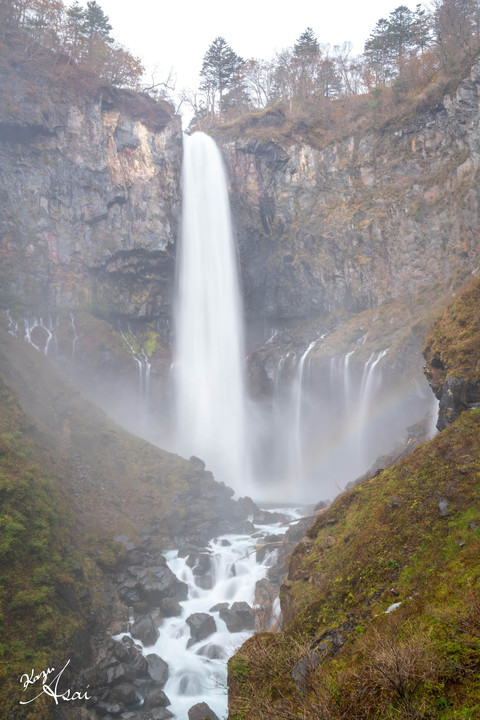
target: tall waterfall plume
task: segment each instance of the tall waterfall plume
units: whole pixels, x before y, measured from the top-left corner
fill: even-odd
[[[244,492],[248,483],[248,464],[246,450],[243,316],[237,262],[237,252],[232,229],[226,176],[220,152],[212,139],[203,133],[196,133],[184,139],[184,156],[182,173],[183,203],[181,240],[177,256],[177,291],[175,324],[176,334],[175,361],[178,451],[187,456],[194,454],[203,459],[216,478]]]

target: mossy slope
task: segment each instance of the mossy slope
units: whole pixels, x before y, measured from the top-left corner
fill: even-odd
[[[440,388],[449,376],[454,376],[464,380],[474,382],[480,378],[480,277],[471,280],[470,284],[449,307],[437,321],[429,334],[424,351],[434,388]]]
[[[111,421],[106,414],[90,403],[60,375],[51,362],[20,339],[13,338],[0,326],[0,366],[6,381],[18,394],[22,407],[33,416],[40,425],[54,435],[52,439],[68,457],[71,463],[69,473],[64,482],[72,497],[76,499],[76,511],[85,527],[90,527],[97,534],[137,530],[139,521],[144,525],[153,514],[160,518],[168,516],[172,497],[187,488],[187,477],[191,470],[189,463],[177,456],[162,450],[128,433]]]
[[[480,661],[479,637],[461,631],[462,622],[467,622],[469,611],[480,598],[480,412],[464,413],[455,424],[412,454],[410,459],[345,493],[315,523],[290,557],[288,578],[281,591],[286,630],[276,636],[261,635],[247,642],[232,661],[230,677],[234,690],[231,705],[231,718],[267,718],[265,707],[271,702],[273,717],[310,718],[319,717],[318,695],[329,710],[325,717],[387,718],[398,711],[400,717],[471,718],[480,711],[480,686],[468,669]],[[415,693],[420,715],[407,715],[398,694],[380,681],[372,688],[373,655],[375,642],[385,643],[393,623],[399,623],[395,641],[401,649],[403,633],[415,637],[419,645],[429,643],[428,656],[437,669],[433,677],[421,683]],[[302,693],[290,677],[296,662],[315,645],[325,646],[321,658],[321,680],[312,678],[310,687]],[[272,668],[266,677],[256,662],[267,646]],[[350,701],[357,692],[365,701],[353,716]],[[393,614],[382,615],[394,601],[403,603]],[[474,620],[479,631],[480,616]],[[298,715],[292,710],[298,704]]]
[[[83,627],[80,596],[84,592],[83,572],[79,559],[83,555],[77,538],[77,552],[72,547],[79,529],[72,506],[64,489],[64,478],[68,476],[68,461],[58,451],[51,438],[39,431],[35,423],[21,411],[16,395],[0,376],[0,620],[2,632],[0,647],[0,717],[33,718],[40,720],[50,717],[52,703],[44,696],[33,704],[22,708],[18,702],[24,698],[20,681],[21,674],[50,667],[62,667],[66,660],[67,647],[71,649]]]
[[[256,635],[246,643],[230,662],[230,717],[234,720],[293,719],[427,718],[472,720],[480,716],[480,562],[480,410],[466,412],[430,442],[416,449],[407,459],[338,497],[331,507],[320,515],[288,559],[288,576],[281,590],[284,628],[281,633]],[[462,302],[466,342],[477,333],[478,286],[476,282],[444,315],[439,327],[453,326]],[[479,361],[478,347],[468,352],[468,362],[461,348],[451,349],[455,333],[441,345],[452,359],[460,350],[466,372]],[[436,342],[438,323],[427,343]]]
[[[134,537],[154,515],[161,520],[171,515],[172,503],[176,498],[176,512],[191,469],[190,464],[123,431],[68,384],[48,359],[21,340],[12,337],[0,326],[0,717],[8,719],[51,720],[55,709],[54,701],[45,695],[26,707],[18,704],[26,695],[19,681],[22,674],[54,667],[58,670],[71,660],[72,673],[64,676],[63,688],[74,688],[80,670],[89,660],[89,636],[104,632],[107,625],[118,616],[115,593],[108,589],[111,571],[122,561],[123,547],[111,540],[118,533],[125,532]]]

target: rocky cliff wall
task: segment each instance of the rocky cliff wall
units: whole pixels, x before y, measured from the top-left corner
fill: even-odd
[[[457,418],[463,411],[478,409],[480,404],[480,278],[478,277],[470,282],[463,291],[446,309],[441,317],[436,321],[427,338],[423,352],[426,361],[425,374],[435,395],[439,401],[439,417],[437,426],[439,430],[443,430]]]
[[[478,267],[480,247],[479,235],[480,197],[477,182],[480,158],[479,104],[480,64],[478,60],[453,95],[446,95],[435,108],[422,109],[369,133],[354,134],[322,147],[288,139],[286,122],[283,128],[276,115],[276,127],[270,131],[268,112],[263,119],[265,127],[237,133],[231,129],[217,133],[230,169],[232,198],[242,260],[246,306],[249,315],[276,318],[306,317],[338,310],[361,311],[392,299],[414,294],[420,286],[448,279],[457,267]]]
[[[241,256],[246,311],[250,317],[291,318],[324,315],[334,310],[360,311],[415,292],[420,286],[448,279],[457,267],[472,269],[478,265],[480,200],[477,182],[480,158],[479,105],[480,65],[478,61],[453,95],[447,95],[435,108],[418,109],[410,115],[366,133],[355,133],[324,146],[300,140],[292,141],[281,115],[275,115],[275,127],[269,128],[270,114],[263,118],[264,127],[244,130],[219,128],[216,133],[229,168],[232,203]],[[169,320],[173,281],[175,244],[180,208],[181,127],[171,108],[130,92],[104,89],[92,99],[30,105],[24,97],[12,114],[12,107],[0,112],[1,259],[13,291],[31,308],[88,307],[99,315]]]
[[[180,122],[166,103],[158,103],[129,91],[103,89],[96,97],[88,99],[67,98],[61,105],[45,98],[44,105],[30,104],[22,97],[17,108],[4,108],[0,120],[0,196],[2,200],[0,223],[3,286],[8,288],[3,304],[8,304],[8,290],[21,298],[27,309],[39,312],[54,311],[62,307],[86,307],[103,316],[150,318],[169,317],[174,271],[174,242],[179,210],[179,174],[182,140]]]

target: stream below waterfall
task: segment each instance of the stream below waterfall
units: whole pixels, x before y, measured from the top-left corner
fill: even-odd
[[[277,552],[274,546],[266,546],[261,561],[257,561],[257,549],[262,547],[267,536],[285,534],[290,524],[275,523],[266,525],[256,525],[252,534],[226,534],[212,540],[206,547],[197,551],[199,556],[209,555],[208,573],[200,575],[195,574],[196,566],[186,557],[180,557],[177,549],[165,553],[166,562],[177,578],[188,585],[188,598],[180,603],[182,610],[181,615],[162,619],[159,628],[159,637],[155,644],[146,647],[136,638],[135,642],[145,656],[156,654],[168,665],[168,678],[162,689],[170,701],[167,710],[178,720],[188,720],[188,710],[197,703],[206,702],[220,719],[227,716],[227,661],[235,651],[257,628],[236,630],[231,623],[232,614],[226,621],[219,616],[225,611],[238,609],[248,616],[246,604],[255,611],[254,603],[256,583],[267,575],[267,570],[275,564]],[[197,612],[210,616],[208,634],[200,639],[193,638],[187,619]],[[274,508],[291,521],[304,515],[301,509]],[[269,626],[274,624],[280,614],[279,601],[275,600]],[[122,633],[114,638],[121,641],[132,636],[128,633]]]

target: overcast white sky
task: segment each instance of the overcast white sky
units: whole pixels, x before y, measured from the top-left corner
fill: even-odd
[[[320,43],[340,44],[345,41],[353,42],[353,54],[362,53],[364,43],[379,18],[388,16],[391,11],[402,4],[407,4],[413,11],[417,0],[406,3],[401,0],[336,0],[248,0],[232,3],[226,0],[130,0],[97,0],[109,18],[113,36],[135,55],[140,57],[147,68],[159,67],[157,79],[165,80],[170,68],[174,68],[177,77],[176,90],[180,91],[183,87],[196,88],[204,54],[213,40],[221,35],[239,56],[245,58],[271,59],[277,51],[292,46],[303,31],[310,25]]]

